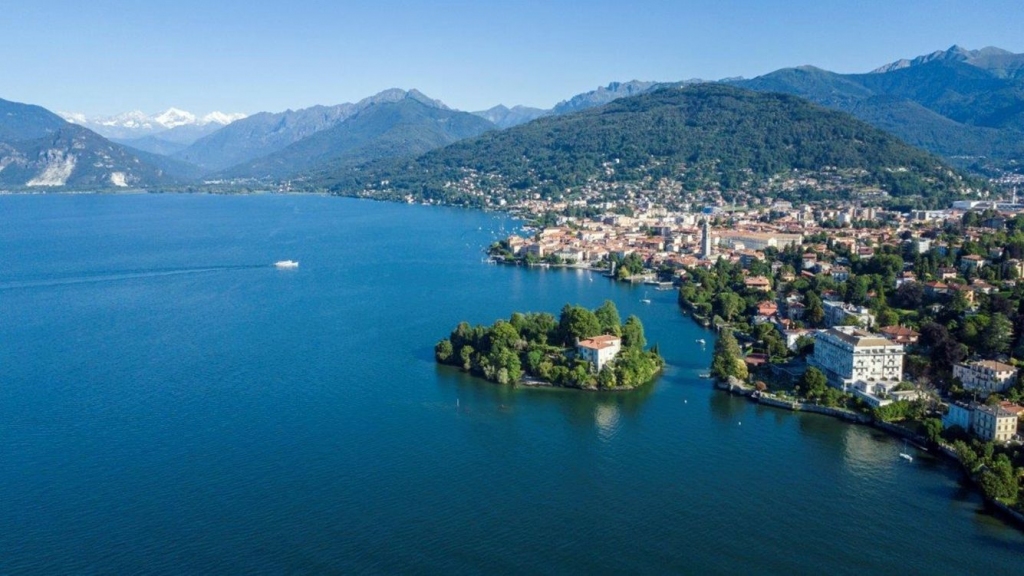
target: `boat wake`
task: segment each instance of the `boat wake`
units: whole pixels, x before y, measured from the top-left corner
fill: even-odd
[[[264,263],[260,265],[248,265],[216,266],[126,271],[79,275],[67,277],[56,277],[0,282],[0,291],[33,288],[41,288],[80,284],[99,283],[182,275],[197,274],[249,269],[268,268]]]

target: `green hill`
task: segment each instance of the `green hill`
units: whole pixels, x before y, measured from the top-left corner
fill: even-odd
[[[774,192],[796,198],[880,188],[896,197],[915,197],[915,203],[929,204],[950,197],[963,186],[963,180],[942,161],[844,113],[828,110],[791,95],[753,92],[719,84],[702,84],[688,87],[662,89],[570,115],[541,118],[530,123],[460,142],[411,160],[383,162],[327,173],[319,182],[336,193],[390,199],[416,199],[477,206],[536,197],[555,198],[621,194],[628,186],[651,187],[664,182],[678,183],[680,199],[697,190],[745,191],[752,193]],[[829,181],[825,188],[799,187],[783,190],[797,170],[801,178],[816,177],[818,182]]]

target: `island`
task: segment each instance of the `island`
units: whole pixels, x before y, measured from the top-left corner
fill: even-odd
[[[665,365],[656,344],[647,350],[643,326],[639,318],[632,314],[623,324],[614,302],[606,301],[594,311],[578,305],[565,304],[558,318],[548,313],[513,313],[509,320],[498,320],[491,326],[472,326],[466,322],[459,323],[449,336],[435,344],[435,357],[438,363],[457,367],[476,376],[503,385],[553,386],[589,390],[623,390],[635,388],[653,381]]]

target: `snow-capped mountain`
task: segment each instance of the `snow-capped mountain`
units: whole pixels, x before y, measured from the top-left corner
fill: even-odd
[[[247,117],[242,113],[226,113],[217,111],[201,116],[173,107],[161,113],[149,115],[141,111],[131,111],[111,116],[89,117],[82,113],[68,112],[57,113],[67,121],[90,129],[105,137],[123,140],[152,136],[183,127],[188,127],[187,132],[197,138],[210,133],[232,122]],[[180,140],[180,138],[171,138],[171,140]]]

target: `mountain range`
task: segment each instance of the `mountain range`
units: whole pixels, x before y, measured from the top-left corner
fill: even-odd
[[[966,187],[964,179],[939,159],[845,113],[826,109],[791,95],[756,92],[718,83],[663,87],[570,114],[548,116],[507,130],[491,131],[411,159],[387,160],[327,174],[323,179],[335,193],[398,200],[420,200],[476,206],[484,206],[535,198],[576,200],[587,196],[600,202],[638,190],[675,190],[677,195],[688,191],[719,190],[728,195],[738,190],[808,200],[822,191],[789,183],[812,179],[832,186],[832,193],[885,193],[909,204],[930,205],[950,199]]]
[[[282,179],[298,179],[313,187],[348,179],[350,170],[364,164],[387,163],[389,158],[411,158],[469,137],[490,140],[516,127],[558,125],[556,118],[571,117],[666,90],[695,85],[700,81],[656,82],[634,80],[614,83],[565,99],[549,109],[502,105],[472,113],[457,111],[415,90],[390,89],[353,103],[251,115],[212,113],[202,117],[173,108],[156,116],[135,112],[104,118],[88,118],[78,114],[56,115],[37,107],[4,102],[6,109],[22,106],[16,114],[8,113],[0,122],[0,182],[9,185],[119,186],[163,186],[213,180],[261,180],[269,186]],[[790,94],[852,115],[915,146],[944,156],[961,166],[978,171],[1020,167],[1024,153],[1024,56],[996,48],[968,50],[955,46],[947,50],[896,61],[864,74],[840,74],[808,66],[783,69],[752,79],[724,79],[717,84],[749,90]],[[562,149],[576,149],[576,142],[547,142]],[[615,114],[616,121],[629,126],[629,114]],[[714,123],[711,114],[701,121]]]
[[[996,48],[969,50],[954,46],[949,49],[908,60],[899,60],[865,74],[840,74],[809,66],[783,69],[753,79],[730,81],[733,85],[754,90],[794,94],[825,106],[847,112],[875,126],[891,132],[908,143],[947,157],[963,157],[960,163],[980,167],[991,162],[1018,162],[1024,159],[1024,54],[1015,54]]]
[[[66,121],[59,116],[41,107],[0,100],[0,185],[21,187],[56,188],[106,188],[172,185],[179,182],[168,171],[168,167],[187,173],[189,169],[158,158],[143,159],[140,155],[123,146],[113,143],[92,131]]]

